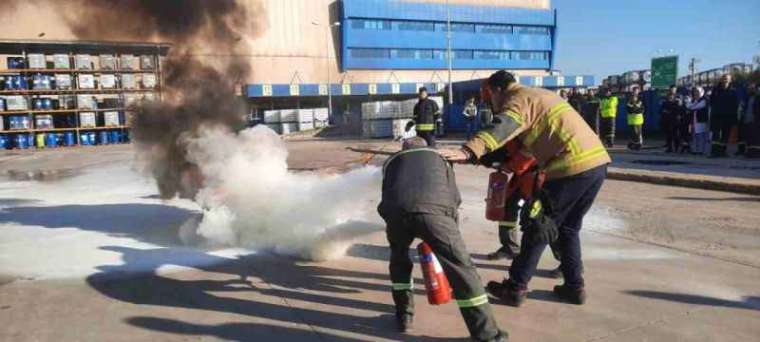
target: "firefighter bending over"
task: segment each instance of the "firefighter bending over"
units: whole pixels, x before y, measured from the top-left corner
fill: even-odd
[[[424,139],[417,137],[405,140],[403,150],[389,157],[383,167],[382,201],[378,207],[378,211],[387,224],[387,235],[391,252],[389,269],[392,283],[392,294],[396,309],[396,319],[400,330],[404,332],[411,328],[414,312],[412,270],[413,264],[409,254],[409,248],[415,238],[419,238],[428,243],[437,257],[453,289],[454,296],[473,340],[478,341],[506,341],[507,333],[499,330],[494,319],[488,299],[479,276],[458,230],[458,210],[461,200],[453,169],[435,150],[428,148]]]

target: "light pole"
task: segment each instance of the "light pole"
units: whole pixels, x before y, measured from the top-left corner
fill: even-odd
[[[326,56],[327,82],[328,108],[328,117],[332,117],[332,105],[331,82],[331,73],[330,69],[331,65],[330,48],[330,41],[332,37],[332,28],[340,26],[340,22],[336,21],[326,26]],[[311,24],[316,26],[320,26],[320,23],[317,21],[312,21]]]
[[[451,16],[449,2],[448,0],[446,1],[447,17],[447,52],[448,74],[448,91],[449,105],[453,105],[453,97],[452,74],[452,57],[453,59],[452,53],[451,42],[452,38],[451,33]]]

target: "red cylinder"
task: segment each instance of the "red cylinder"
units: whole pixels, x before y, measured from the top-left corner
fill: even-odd
[[[486,219],[493,221],[504,221],[506,212],[505,208],[510,191],[509,186],[510,175],[500,169],[490,174],[486,202]]]
[[[426,243],[422,241],[417,247],[421,267],[428,299],[428,302],[432,305],[438,305],[448,303],[452,297],[452,290],[440,264],[432,251],[431,247]]]

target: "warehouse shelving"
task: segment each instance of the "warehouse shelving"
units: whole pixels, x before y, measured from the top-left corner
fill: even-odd
[[[119,131],[118,136],[125,136],[129,131],[129,117],[134,111],[133,103],[149,97],[160,100],[162,83],[161,71],[162,57],[166,55],[170,46],[164,43],[137,43],[70,41],[38,41],[0,40],[0,97],[18,100],[21,95],[27,109],[19,110],[0,110],[0,138],[13,144],[22,138],[17,135],[41,133],[55,134],[71,132],[75,136],[76,144],[82,144],[82,133],[97,131]],[[68,75],[69,85],[66,89],[35,89],[35,81],[42,77],[52,86],[57,76]],[[80,108],[79,96],[92,96],[95,106],[120,104],[109,108]],[[96,127],[84,126],[80,121],[80,113],[95,113]],[[44,100],[49,104],[66,102],[65,108],[40,108],[33,105],[35,100]],[[54,127],[37,127],[36,118],[41,115],[50,115]],[[105,117],[99,118],[103,112],[118,112],[110,118],[118,117],[117,124],[105,125]],[[10,116],[16,121],[28,121],[28,128],[10,129]],[[10,77],[23,78],[23,84],[17,82],[14,89],[4,89],[9,82],[2,83]],[[92,87],[82,88],[80,75],[92,75]],[[24,63],[23,67],[13,68],[8,57],[21,59]],[[101,83],[103,75],[113,75],[110,81],[111,86],[103,88]],[[83,55],[87,56],[88,67],[80,68],[77,59]],[[99,68],[105,54],[114,68]],[[133,75],[129,83],[135,87],[121,87],[126,75]],[[38,65],[45,64],[48,68],[37,68],[29,67],[34,56]],[[54,67],[62,59],[75,68]],[[123,55],[133,62],[127,67],[121,64]],[[146,56],[149,63],[142,62]],[[35,140],[30,136],[28,141]]]

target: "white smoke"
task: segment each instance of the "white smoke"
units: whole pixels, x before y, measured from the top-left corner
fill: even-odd
[[[324,260],[341,256],[356,237],[381,229],[381,224],[375,210],[379,197],[381,174],[378,167],[368,166],[337,175],[323,175],[289,172],[287,168],[287,151],[284,144],[274,132],[262,125],[235,134],[224,128],[204,128],[198,138],[188,139],[188,159],[199,166],[204,178],[204,186],[196,197],[196,201],[203,209],[203,217],[197,226],[196,233],[212,244],[244,247],[259,250],[270,250],[280,254],[293,255],[312,260]],[[181,234],[187,239],[188,233],[186,227]]]

